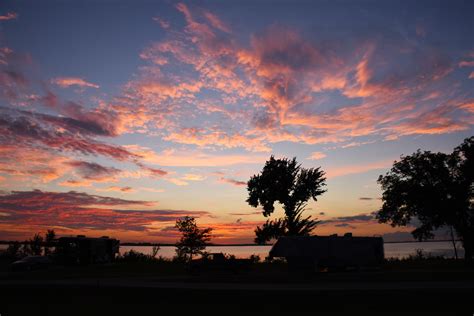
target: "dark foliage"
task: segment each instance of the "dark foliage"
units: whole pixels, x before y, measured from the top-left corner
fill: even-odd
[[[164,261],[166,260],[160,257],[156,257],[158,251],[154,252],[150,255],[139,252],[132,249],[124,253],[120,256],[117,259],[118,262],[131,263],[140,263],[138,262],[146,263],[159,262]]]
[[[9,244],[4,254],[4,256],[12,260],[15,260],[20,258],[23,256],[21,250],[21,243],[16,241],[10,243]]]
[[[178,219],[176,222],[176,228],[182,233],[182,237],[176,244],[176,252],[178,261],[191,261],[194,255],[202,254],[211,239],[211,228],[200,229],[197,225],[196,220],[192,217],[187,216],[182,219]]]
[[[51,254],[51,245],[52,247],[56,237],[56,234],[54,230],[49,230],[48,228],[46,235],[45,234],[45,239],[44,254],[47,255]]]
[[[29,243],[29,250],[31,255],[42,255],[42,251],[43,237],[39,234],[35,234],[33,238],[29,240],[28,245]]]
[[[444,226],[449,226],[453,228],[462,241],[465,252],[465,259],[472,260],[474,250],[474,137],[468,138],[450,154],[417,151],[417,152],[409,156],[401,157],[401,161],[395,162],[391,170],[385,175],[379,177],[378,182],[382,187],[383,193],[383,207],[375,214],[380,222],[389,223],[393,226],[406,226],[416,218],[420,224],[412,233],[417,240],[432,239],[434,230]]]
[[[256,235],[255,242],[261,244],[281,236],[300,236],[309,235],[319,222],[310,216],[303,218],[302,214],[309,199],[312,199],[316,201],[318,196],[324,193],[325,180],[324,173],[320,168],[312,168],[306,169],[296,162],[296,158],[290,159],[285,158],[281,159],[275,159],[272,155],[265,165],[261,173],[252,177],[247,184],[248,195],[247,202],[254,207],[263,206],[263,216],[268,217],[274,212],[274,203],[279,202],[283,207],[285,214],[283,218],[272,220],[267,220],[262,227],[258,227],[255,231]]]

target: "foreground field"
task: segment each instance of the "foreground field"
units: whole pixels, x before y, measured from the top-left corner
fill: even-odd
[[[153,263],[133,263],[98,266],[63,268],[52,268],[48,270],[19,273],[3,272],[0,282],[1,315],[130,315],[159,314],[163,312],[220,314],[265,313],[294,315],[299,312],[308,311],[323,315],[329,314],[350,315],[362,313],[366,315],[471,315],[474,311],[474,270],[464,266],[463,262],[444,260],[421,262],[388,262],[380,270],[308,274],[290,273],[284,263],[255,264],[251,270],[237,274],[219,273],[189,276],[184,265],[169,262]]]

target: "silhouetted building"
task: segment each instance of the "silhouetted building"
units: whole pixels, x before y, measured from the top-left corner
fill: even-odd
[[[306,236],[284,237],[279,238],[270,251],[270,257],[285,257],[291,269],[298,269],[315,270],[318,268],[342,268],[353,267],[357,268],[362,267],[376,266],[382,263],[384,258],[384,254],[383,241],[382,237],[354,237],[349,233],[342,236],[333,235],[329,236]]]
[[[56,249],[56,253],[60,261],[65,264],[82,264],[105,263],[112,262],[119,251],[120,240],[110,238],[106,236],[98,238],[85,237],[84,235],[79,235],[76,237],[62,237],[58,239],[58,243]]]

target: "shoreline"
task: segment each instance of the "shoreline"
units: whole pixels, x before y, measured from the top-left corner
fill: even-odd
[[[124,242],[119,244],[122,246],[156,246],[171,247],[175,247],[175,243],[169,244],[171,243],[160,243],[138,242],[140,243],[134,242]],[[254,244],[250,243],[238,244],[211,244],[213,243],[207,245],[207,247],[256,247],[273,246],[273,244]],[[405,241],[384,241],[384,244],[394,244],[417,243],[423,243],[446,242],[453,242],[451,239],[444,239],[442,240],[429,240],[419,241],[415,240]],[[17,242],[22,243],[29,242],[24,240],[22,241],[10,241],[0,240],[0,245],[6,245]],[[462,242],[463,241],[458,239],[454,242]]]

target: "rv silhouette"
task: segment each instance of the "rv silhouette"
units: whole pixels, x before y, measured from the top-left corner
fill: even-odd
[[[318,270],[323,268],[334,269],[339,269],[369,267],[377,267],[384,261],[384,254],[383,241],[382,237],[353,237],[351,233],[341,236],[334,235],[328,236],[294,236],[280,237],[270,251],[270,257],[280,258],[284,257],[287,261],[290,270]]]
[[[93,238],[82,235],[79,235],[75,237],[62,237],[58,239],[56,251],[58,261],[64,264],[77,264],[84,265],[98,263],[106,263],[114,261],[116,255],[119,251],[120,240],[110,238],[106,236],[98,238]]]

